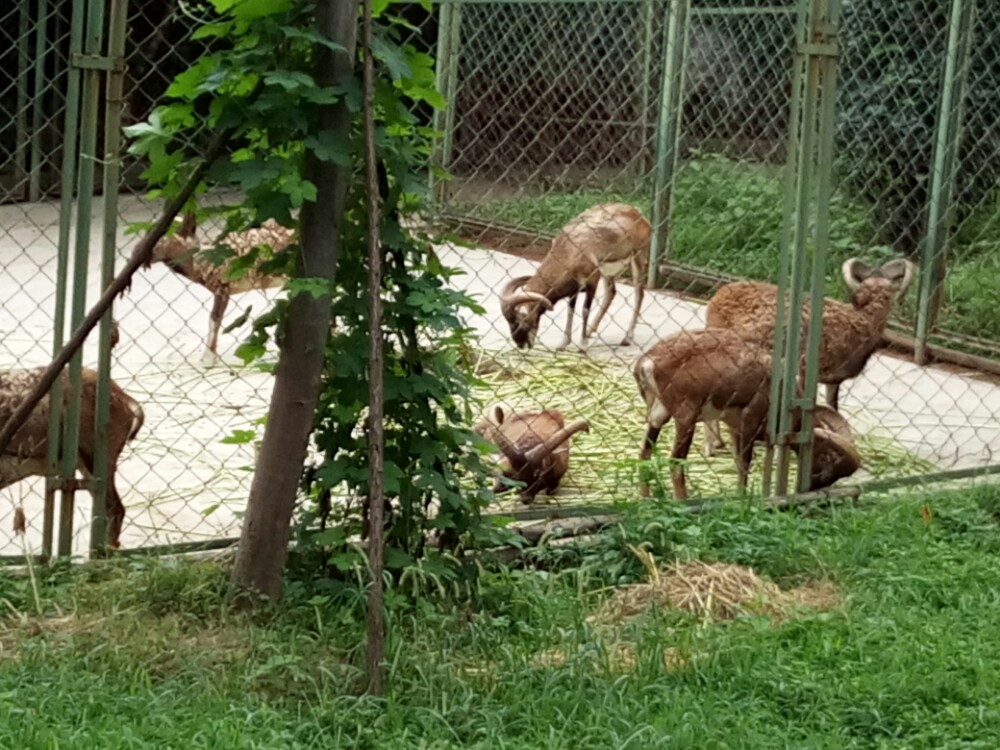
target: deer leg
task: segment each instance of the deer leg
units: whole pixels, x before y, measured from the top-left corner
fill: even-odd
[[[106,481],[106,539],[109,547],[115,549],[120,548],[120,536],[125,514],[125,509],[115,484],[115,478],[117,470],[117,458],[109,455],[108,468],[108,475]],[[81,449],[79,467],[85,479],[92,483],[95,467],[94,456]]]
[[[748,434],[746,428],[741,424],[739,428],[731,431],[732,445],[732,451],[737,470],[737,484],[740,492],[745,493],[747,485],[754,444],[753,436]]]
[[[676,431],[674,445],[671,457],[674,464],[671,468],[671,473],[674,497],[678,500],[683,500],[687,498],[686,478],[683,466],[678,463],[686,459],[690,450],[696,428],[697,422],[688,420],[680,421],[675,419]]]
[[[602,276],[605,282],[606,289],[604,298],[602,304],[594,321],[590,328],[588,335],[593,335],[597,330],[600,324],[608,310],[616,294],[616,289],[614,279],[609,276]]]
[[[120,537],[123,524],[126,513],[124,505],[115,485],[115,478],[116,468],[114,464],[109,464],[107,486],[107,533],[110,547],[114,549],[120,548]]]
[[[725,447],[725,441],[722,435],[720,420],[714,419],[706,419],[704,422],[704,431],[705,435],[702,449],[703,457],[710,458],[714,456],[718,450]]]
[[[575,293],[568,297],[566,324],[563,340],[557,345],[556,350],[562,350],[566,348],[571,344],[572,334],[573,319],[575,312],[577,294]]]
[[[837,412],[839,409],[839,393],[840,383],[830,383],[825,385],[825,397],[828,405]]]
[[[647,426],[647,431],[640,448],[639,459],[645,461],[650,458],[661,431],[662,427],[651,424]],[[649,483],[641,480],[639,490],[640,497],[649,497],[650,492]]]
[[[642,270],[640,264],[634,256],[631,261],[631,267],[636,296],[632,317],[629,326],[623,339],[620,344],[622,346],[628,346],[633,342],[642,304],[644,297],[644,282]]]
[[[588,329],[588,322],[597,287],[597,282],[591,283],[588,280],[583,287],[584,297],[584,302],[582,314],[583,321],[582,334],[582,343],[585,348],[591,332]]]
[[[218,361],[217,346],[218,338],[224,314],[228,304],[229,298],[228,292],[219,291],[214,294],[213,306],[210,318],[210,327],[205,357],[206,363],[213,364]]]

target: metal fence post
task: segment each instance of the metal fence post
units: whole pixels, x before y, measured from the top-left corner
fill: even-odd
[[[445,171],[449,168],[452,158],[455,121],[455,90],[457,85],[459,50],[461,38],[461,7],[457,0],[446,0],[439,4],[440,12],[437,40],[436,67],[436,88],[445,100],[445,108],[436,110],[433,120],[439,139],[435,148],[430,171],[430,185],[437,208],[441,209],[446,199],[446,182],[435,178],[434,172],[435,168]]]
[[[681,124],[683,113],[684,67],[686,56],[686,42],[691,0],[672,0],[668,8],[655,153],[654,189],[653,194],[653,231],[647,275],[647,287],[657,286],[657,264],[669,255],[670,227],[674,181],[677,169]]]
[[[650,121],[650,108],[652,101],[652,85],[651,76],[655,18],[657,5],[655,0],[643,0],[639,16],[641,29],[639,63],[639,83],[640,101],[638,146],[635,157],[635,170],[638,176],[645,176],[651,167],[648,156],[647,143]]]
[[[121,168],[121,119],[123,104],[124,62],[128,0],[111,0],[108,48],[109,69],[106,76],[103,177],[103,222],[101,282],[102,292],[110,285],[115,275],[115,260],[117,245],[117,218],[118,196]],[[90,489],[93,497],[90,550],[92,556],[100,553],[107,545],[106,506],[108,483],[110,472],[108,450],[108,424],[110,416],[110,380],[112,313],[110,309],[101,320],[99,331],[98,374],[95,427],[94,480]]]
[[[22,1],[19,5],[19,16],[18,31],[15,129],[14,168],[20,196],[25,195],[25,186],[21,182],[28,173],[27,169],[28,147],[30,140],[30,133],[28,129],[29,117],[29,109],[35,109],[38,104],[32,104],[28,96],[29,72],[31,65],[29,53],[29,32],[31,20],[30,3]]]
[[[829,222],[829,204],[832,192],[833,127],[835,110],[837,58],[836,42],[841,0],[801,0],[791,123],[795,148],[789,165],[785,201],[786,212],[779,273],[779,311],[784,307],[786,296],[785,277],[789,285],[788,305],[776,320],[772,372],[772,398],[769,415],[769,433],[776,452],[777,470],[775,495],[787,495],[791,441],[798,443],[798,485],[801,492],[806,486],[811,465],[812,423],[818,368],[819,345],[822,332],[822,309],[825,292],[825,267]],[[810,321],[805,342],[806,352],[803,395],[798,395],[802,337],[802,308],[807,288],[810,299]],[[811,254],[807,251],[813,191],[819,189]],[[793,414],[798,410],[801,415],[800,430],[792,435]],[[768,477],[764,490],[770,494],[771,484]]]
[[[85,316],[90,243],[91,211],[97,154],[96,145],[102,62],[100,56],[103,35],[106,2],[97,0],[90,3],[87,9],[87,24],[82,53],[71,55],[70,65],[83,69],[83,93],[82,97],[76,220],[70,324],[75,331]],[[75,478],[80,432],[80,418],[82,407],[82,351],[78,351],[69,363],[69,390],[62,458],[63,476],[68,479]],[[63,557],[72,555],[73,490],[64,493],[60,517],[58,554]]]
[[[817,70],[818,78],[815,82],[810,74],[809,85],[818,87],[820,99],[818,115],[817,194],[810,288],[810,320],[806,342],[806,362],[803,387],[804,395],[800,402],[802,410],[799,441],[797,483],[799,492],[808,492],[813,453],[812,431],[818,378],[825,292],[826,264],[829,241],[830,205],[833,193],[833,173],[837,81],[839,61],[838,40],[841,0],[817,0],[814,4],[814,42],[809,65]]]
[[[69,264],[69,250],[76,170],[77,143],[80,109],[80,69],[70,64],[67,69],[67,83],[63,159],[61,170],[60,208],[53,338],[53,358],[63,349]],[[62,409],[50,408],[48,443],[48,476],[43,523],[43,555],[48,558],[52,554],[55,517],[55,494],[65,476],[59,458],[63,438],[62,429]],[[86,7],[85,0],[74,0],[71,13],[70,30],[70,55],[82,53],[84,23]],[[61,491],[60,517],[71,514],[72,495]],[[62,402],[62,379],[54,383],[50,393],[50,403],[54,405]],[[70,477],[76,475],[74,464]]]
[[[953,219],[954,208],[952,200],[962,128],[972,38],[974,33],[975,0],[952,0],[949,27],[948,42],[935,136],[933,164],[928,197],[927,226],[923,241],[916,324],[914,357],[917,364],[925,365],[929,359],[927,348],[928,339],[937,319],[942,300],[943,284],[946,268],[947,246]]]
[[[38,20],[35,31],[34,83],[33,106],[31,120],[30,147],[30,169],[28,193],[28,200],[34,202],[41,198],[41,172],[44,161],[41,136],[46,86],[46,76],[45,65],[48,54],[48,0],[38,0]]]

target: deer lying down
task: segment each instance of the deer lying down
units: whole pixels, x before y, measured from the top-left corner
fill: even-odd
[[[107,482],[108,545],[117,549],[125,514],[125,510],[115,483],[118,460],[126,444],[136,436],[144,421],[144,413],[139,403],[111,380],[110,418],[107,428],[109,471]],[[45,476],[47,472],[48,438],[50,396],[46,395],[35,408],[0,456],[0,488],[8,487],[30,476]],[[90,369],[83,369],[78,457],[77,466],[87,479],[93,475],[95,456],[95,420],[97,373]],[[0,371],[0,424],[6,422],[22,401],[40,380],[45,368]],[[69,404],[69,376],[64,371],[62,378],[63,410]]]
[[[550,250],[534,275],[517,277],[509,281],[501,292],[501,310],[510,327],[511,337],[518,348],[531,348],[535,341],[542,313],[553,310],[555,302],[568,297],[567,321],[564,339],[557,348],[562,349],[571,344],[573,319],[578,292],[584,292],[582,340],[584,345],[596,331],[616,295],[614,277],[626,267],[630,268],[636,291],[636,298],[631,321],[621,345],[629,345],[634,337],[643,298],[651,226],[640,210],[628,204],[610,203],[591,207],[569,221],[553,240]],[[606,293],[594,323],[588,328],[590,309],[600,278],[605,279]]]
[[[544,490],[549,496],[554,495],[569,466],[569,439],[579,431],[589,431],[589,423],[584,420],[573,421],[567,428],[560,412],[551,410],[505,414],[504,410],[498,405],[493,407],[489,416],[475,425],[474,431],[488,441],[497,445],[503,455],[500,465],[501,474],[493,487],[498,494],[509,489],[502,478],[525,483],[519,493],[524,504],[531,503],[539,492]]]
[[[640,393],[646,403],[648,428],[640,452],[640,460],[649,460],[662,428],[672,418],[675,422],[676,435],[671,458],[682,461],[687,458],[698,421],[719,418],[730,427],[740,490],[746,487],[754,443],[766,440],[772,354],[768,345],[743,338],[729,329],[708,329],[699,331],[685,331],[660,341],[636,361],[633,371]],[[813,433],[814,457],[809,490],[820,489],[854,473],[861,464],[845,420],[838,413],[818,406]],[[672,471],[673,494],[678,500],[688,497],[683,466],[675,466]],[[648,487],[643,486],[642,495],[648,494]]]

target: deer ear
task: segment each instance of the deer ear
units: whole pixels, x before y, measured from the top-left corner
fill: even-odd
[[[195,212],[189,211],[184,213],[181,225],[177,233],[180,236],[188,238],[195,236],[197,228],[197,218]]]
[[[882,265],[881,271],[882,275],[896,285],[900,295],[902,295],[911,282],[914,275],[915,267],[911,261],[901,258],[896,258]]]
[[[504,411],[500,405],[495,405],[493,408],[493,418],[496,424],[499,425],[503,423],[504,419]]]
[[[872,270],[867,264],[856,258],[852,258],[845,261],[842,266],[842,272],[846,285],[853,291],[857,290],[863,281],[871,275]]]

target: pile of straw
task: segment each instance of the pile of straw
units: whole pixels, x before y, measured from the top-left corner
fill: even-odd
[[[761,578],[751,569],[740,565],[697,561],[677,562],[664,568],[657,568],[648,552],[632,547],[633,552],[642,560],[648,571],[648,580],[643,583],[620,587],[590,619],[597,626],[619,625],[640,615],[654,607],[679,609],[692,613],[703,621],[730,620],[744,614],[767,615],[776,623],[803,609],[830,610],[839,608],[843,603],[836,589],[830,582],[819,582],[787,591]]]

